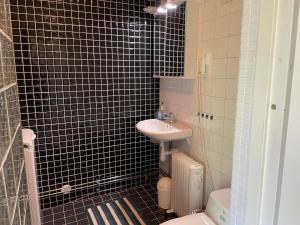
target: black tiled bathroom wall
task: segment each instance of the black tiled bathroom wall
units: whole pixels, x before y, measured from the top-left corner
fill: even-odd
[[[158,147],[136,131],[135,124],[141,120],[153,118],[159,102],[159,81],[153,78],[153,16],[143,12],[143,8],[149,3],[144,0],[11,0],[11,6],[16,60],[22,123],[23,127],[32,128],[37,135],[36,146],[36,158],[40,199],[43,208],[56,206],[78,198],[93,196],[143,184],[156,182],[158,175]],[[71,192],[62,193],[63,185],[71,185]]]

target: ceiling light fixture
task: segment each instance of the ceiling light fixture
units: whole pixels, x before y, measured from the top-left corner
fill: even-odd
[[[169,11],[167,10],[173,10],[177,8],[182,4],[188,0],[161,0],[160,3],[160,5],[156,7],[150,6],[144,8],[144,11],[153,15],[164,14],[165,14]]]
[[[168,13],[167,12],[168,10],[162,6],[161,6],[157,8],[157,13],[162,14]]]
[[[168,3],[165,5],[166,9],[170,10],[175,9],[179,6],[178,5],[170,3]]]

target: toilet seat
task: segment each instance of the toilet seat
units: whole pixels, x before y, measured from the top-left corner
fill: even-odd
[[[161,224],[159,225],[217,225],[204,213],[199,213],[197,214],[193,214],[178,218],[171,220],[168,221]]]

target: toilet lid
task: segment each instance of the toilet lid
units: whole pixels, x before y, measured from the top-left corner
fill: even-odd
[[[187,216],[182,217],[167,221],[167,222],[160,224],[161,225],[217,225],[204,213],[200,213],[196,214],[192,214]]]

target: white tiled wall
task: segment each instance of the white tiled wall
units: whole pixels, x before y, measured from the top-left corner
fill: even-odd
[[[212,178],[214,189],[218,189],[230,186],[231,180],[233,141],[234,132],[237,88],[237,81],[239,69],[242,5],[242,0],[207,0],[201,2],[200,12],[198,24],[199,30],[199,43],[198,47],[199,63],[199,67],[201,64],[201,57],[209,52],[212,56],[212,61],[208,71],[208,76],[204,77],[201,73],[194,75],[198,78],[191,80],[161,79],[161,87],[160,89],[161,99],[164,103],[166,111],[170,111],[175,112],[177,120],[185,122],[193,127],[193,136],[190,141],[182,141],[175,143],[176,147],[184,151],[200,162],[205,163],[205,151],[207,157],[208,165],[211,171]],[[206,176],[206,200],[212,188],[212,186],[209,173]],[[198,116],[198,112],[203,112],[214,116],[214,120],[204,119]]]
[[[241,42],[241,51],[238,88],[237,103],[237,112],[235,128],[236,132],[235,133],[234,154],[235,158],[233,165],[232,186],[231,204],[230,213],[231,225],[241,225],[245,224],[246,211],[245,210],[246,198],[247,194],[245,191],[247,187],[249,152],[250,152],[249,145],[252,114],[253,106],[256,62],[258,25],[260,0],[244,0],[243,7],[242,29]]]

